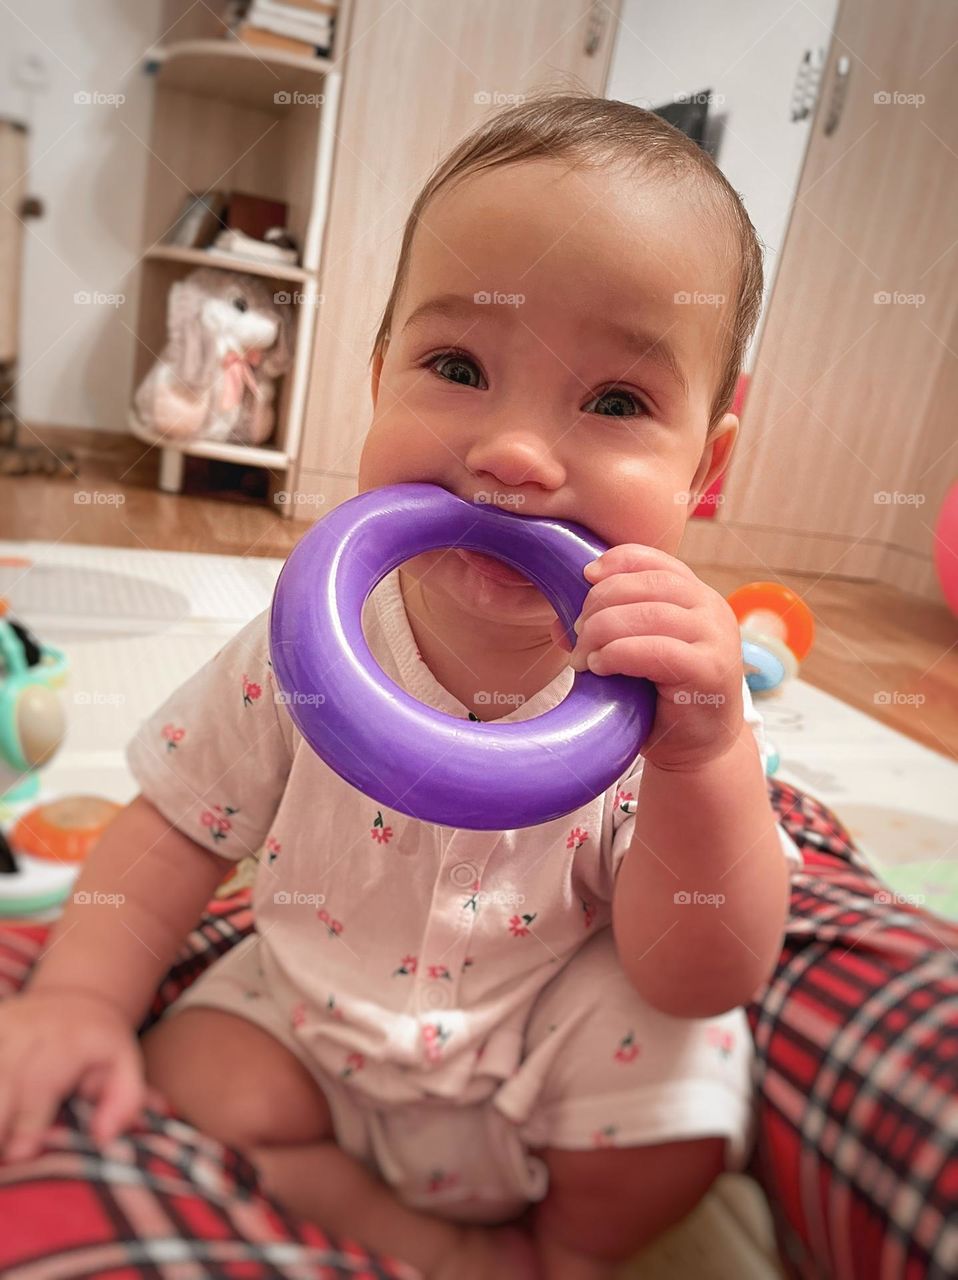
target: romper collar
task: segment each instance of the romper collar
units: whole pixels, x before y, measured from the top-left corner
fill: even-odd
[[[417,648],[403,600],[398,565],[378,583],[364,605],[363,622],[369,648],[388,675],[407,692],[428,706],[459,718],[467,718],[470,710],[437,681],[425,661],[417,656]],[[568,665],[547,685],[524,703],[496,720],[497,724],[523,721],[542,714],[559,705],[571,689],[576,674]],[[374,619],[379,625],[370,626]]]

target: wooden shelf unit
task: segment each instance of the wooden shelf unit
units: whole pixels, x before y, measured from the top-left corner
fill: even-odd
[[[170,493],[181,489],[184,453],[268,468],[283,488],[300,446],[319,295],[317,286],[328,203],[342,70],[334,60],[319,57],[308,60],[278,52],[267,54],[224,38],[173,38],[149,51],[143,67],[155,80],[137,328],[138,341],[130,399],[165,345],[167,296],[171,285],[202,266],[250,274],[272,281],[294,309],[292,366],[276,388],[276,426],[270,440],[258,447],[209,440],[161,447],[159,486]],[[267,263],[214,251],[170,245],[164,242],[189,192],[236,190],[286,202],[288,228],[301,249],[301,264]],[[131,408],[130,428],[140,439],[150,439],[138,426]],[[183,24],[170,20],[163,25],[178,37]],[[185,12],[179,0],[173,0],[167,10]],[[279,507],[287,517],[292,514],[288,503]]]

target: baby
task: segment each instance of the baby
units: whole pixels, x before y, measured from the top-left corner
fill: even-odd
[[[267,1194],[294,1213],[408,1262],[429,1280],[495,1275],[597,1280],[692,1209],[721,1170],[745,1168],[754,1138],[751,1041],[743,1007],[771,974],[781,947],[794,847],[777,825],[766,791],[764,734],[744,681],[740,634],[732,609],[675,556],[691,506],[727,466],[739,423],[728,410],[762,297],[761,247],[738,196],[707,155],[656,115],[620,102],[549,93],[492,115],[439,165],[414,204],[372,359],[373,420],[360,458],[359,491],[405,482],[432,482],[469,501],[584,524],[611,547],[584,572],[590,586],[571,655],[552,607],[522,574],[485,555],[446,549],[418,555],[384,577],[363,607],[364,634],[387,676],[422,702],[461,719],[525,722],[559,704],[579,670],[649,677],[659,690],[654,729],[618,785],[573,813],[528,829],[478,832],[415,821],[354,790],[315,755],[292,724],[270,670],[267,611],[253,620],[142,726],[127,751],[141,793],[99,843],[61,920],[25,994],[0,1007],[0,1149],[7,1160],[34,1153],[62,1098],[76,1092],[93,1102],[93,1136],[105,1142],[134,1121],[145,1099],[162,1095],[186,1120],[248,1154]],[[135,1033],[176,951],[231,864],[255,852],[254,933],[205,972],[138,1043]]]

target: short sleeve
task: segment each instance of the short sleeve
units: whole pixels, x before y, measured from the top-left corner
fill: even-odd
[[[268,646],[268,609],[248,623],[146,719],[126,747],[126,762],[142,794],[177,829],[221,857],[236,861],[261,849],[281,800],[290,773],[296,730],[283,704],[277,701]]]
[[[611,828],[611,867],[613,880],[617,873],[622,860],[631,843],[637,810],[643,761],[640,756],[622,780],[615,787]],[[767,764],[768,750],[764,732],[764,723],[753,702],[746,682],[743,675],[743,716],[755,736],[764,770]],[[798,867],[804,865],[801,852],[782,827],[780,823],[776,823],[776,829],[783,852],[789,862]]]

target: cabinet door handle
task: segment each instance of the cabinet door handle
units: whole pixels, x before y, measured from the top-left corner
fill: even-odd
[[[851,63],[850,58],[843,54],[838,57],[830,95],[824,127],[824,135],[830,135],[836,130],[840,121],[848,91]]]
[[[594,56],[600,46],[606,19],[606,12],[605,5],[599,0],[593,0],[590,9],[583,48],[586,56]]]

